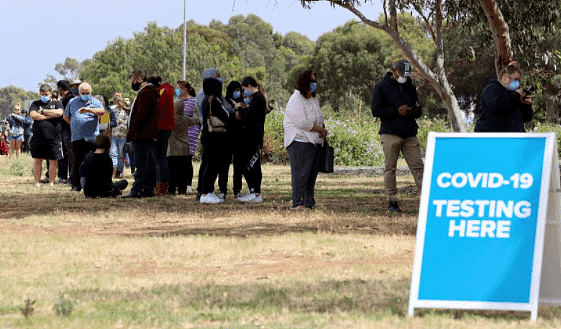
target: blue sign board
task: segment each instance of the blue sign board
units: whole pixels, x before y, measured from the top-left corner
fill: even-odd
[[[551,135],[533,134],[430,134],[420,211],[414,272],[412,284],[410,311],[416,307],[478,308],[530,310],[533,303],[532,292],[535,275],[536,253],[543,251],[543,231],[547,201],[552,150]]]

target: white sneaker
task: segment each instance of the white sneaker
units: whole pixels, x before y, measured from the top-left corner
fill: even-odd
[[[193,187],[191,186],[187,186],[186,191],[187,194],[189,194],[193,192]]]
[[[225,193],[220,193],[218,196],[220,199],[225,200]]]
[[[198,202],[202,203],[211,204],[216,204],[224,202],[224,200],[220,198],[213,192],[206,194],[201,196],[200,201]]]
[[[247,195],[242,197],[238,198],[239,201],[246,202],[259,203],[263,202],[263,198],[261,194],[259,193],[248,193]]]

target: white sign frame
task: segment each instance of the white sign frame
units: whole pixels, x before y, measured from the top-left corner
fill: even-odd
[[[550,191],[550,183],[555,190],[559,190],[559,171],[556,138],[555,133],[441,133],[429,132],[427,143],[426,159],[419,211],[413,272],[410,294],[408,315],[413,316],[416,308],[470,309],[479,310],[530,311],[532,322],[537,319],[539,303],[561,304],[561,253],[560,249],[561,235],[561,224],[559,208],[558,191]],[[419,300],[419,294],[421,271],[430,196],[436,138],[545,138],[544,157],[542,167],[541,188],[540,192],[534,250],[534,258],[532,264],[532,274],[530,292],[530,298],[529,303],[511,302],[465,301],[435,300]],[[558,288],[551,297],[540,300],[540,284],[545,235],[546,219],[548,215],[556,218],[549,218],[548,222],[554,231],[548,239],[548,248],[553,249],[551,258],[554,262],[554,279],[547,277],[543,279]],[[553,202],[548,205],[549,195],[554,195]],[[552,167],[555,168],[552,175]]]

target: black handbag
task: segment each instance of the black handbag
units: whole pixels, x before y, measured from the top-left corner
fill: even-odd
[[[320,159],[320,165],[319,172],[326,173],[333,173],[334,171],[334,151],[333,147],[329,146],[327,139],[325,139],[322,147],[321,147],[319,155]]]

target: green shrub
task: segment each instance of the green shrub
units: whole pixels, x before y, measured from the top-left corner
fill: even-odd
[[[556,124],[542,123],[537,123],[534,128],[532,132],[539,133],[553,132],[556,133],[557,145],[557,150],[559,154],[560,158],[561,156],[561,141],[559,137],[560,135],[561,137],[561,125]]]

